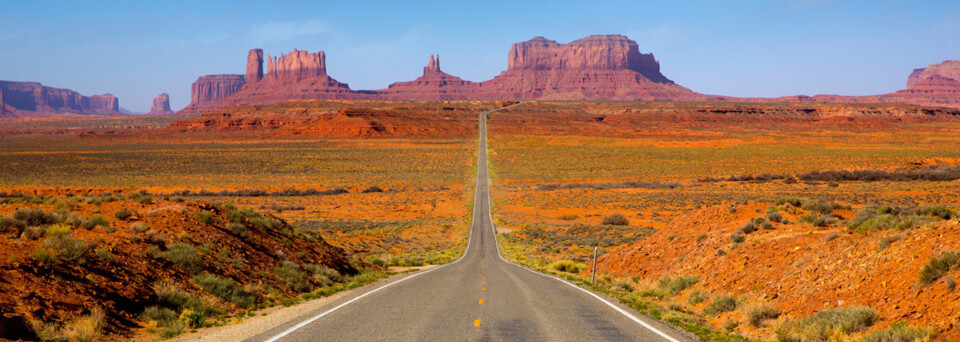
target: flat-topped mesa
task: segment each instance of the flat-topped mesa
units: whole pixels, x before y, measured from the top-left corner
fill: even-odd
[[[288,82],[298,82],[306,79],[317,78],[321,76],[327,76],[325,61],[325,52],[321,50],[316,53],[294,49],[294,51],[280,56],[267,57],[268,64],[267,79]]]
[[[513,44],[509,53],[508,70],[524,69],[529,70],[631,70],[639,73],[650,80],[659,83],[673,83],[660,73],[659,63],[652,54],[644,54],[640,53],[637,43],[623,35],[593,35],[565,44],[560,44],[555,41],[539,36],[527,41]]]
[[[228,74],[220,75],[205,75],[200,77],[192,84],[191,99],[191,104],[202,104],[215,102],[223,99],[239,91],[245,83],[244,75]]]
[[[119,114],[119,102],[117,97],[111,94],[84,96],[72,90],[48,87],[35,82],[0,81],[0,90],[2,94],[0,102],[0,110],[20,116],[41,116],[63,114],[95,114],[100,115]]]
[[[930,65],[926,68],[915,69],[908,78],[907,83],[907,88],[912,88],[925,79],[932,78],[936,76],[960,82],[960,60],[948,60],[941,63],[933,64]]]
[[[246,75],[245,80],[247,83],[251,83],[260,81],[263,77],[263,50],[258,48],[249,50],[248,55],[246,70]]]
[[[431,54],[429,60],[428,65],[423,68],[423,74],[425,75],[433,73],[441,73],[439,62],[439,55],[435,55]]]

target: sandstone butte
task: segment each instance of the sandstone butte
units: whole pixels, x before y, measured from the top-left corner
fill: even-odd
[[[153,115],[172,114],[174,113],[171,109],[169,102],[169,95],[166,93],[162,93],[155,98],[152,102],[151,111],[147,114]]]
[[[72,90],[48,87],[35,82],[24,82],[0,81],[0,117],[43,116],[48,116],[70,114],[94,114],[101,115],[120,114],[118,98],[111,94],[84,96]]]

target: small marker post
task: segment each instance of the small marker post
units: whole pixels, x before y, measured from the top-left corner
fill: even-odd
[[[593,284],[595,284],[596,268],[597,257],[598,245],[595,247],[593,258],[593,268],[591,282]]]

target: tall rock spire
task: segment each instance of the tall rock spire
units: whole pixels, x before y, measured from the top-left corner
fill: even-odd
[[[246,75],[245,79],[247,83],[253,83],[259,81],[263,78],[263,49],[251,49],[248,53],[248,57],[246,69]]]
[[[429,60],[428,65],[423,68],[423,73],[425,74],[434,73],[438,73],[442,71],[440,71],[439,60],[439,55],[434,56],[436,55],[431,54]]]

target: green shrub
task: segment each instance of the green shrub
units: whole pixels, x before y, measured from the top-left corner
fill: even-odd
[[[64,223],[72,227],[79,228],[86,228],[87,227],[83,227],[83,223],[86,222],[86,219],[79,215],[72,213],[70,213],[64,221]]]
[[[119,210],[114,213],[114,217],[120,220],[126,220],[131,217],[135,214],[131,211],[127,209],[122,209],[120,210]]]
[[[730,238],[733,243],[741,243],[745,241],[745,237],[742,235],[738,233],[736,233],[731,235],[730,234]]]
[[[883,251],[885,249],[894,242],[899,241],[902,237],[898,235],[894,235],[894,236],[885,237],[878,242],[877,252]]]
[[[827,203],[823,201],[817,200],[805,200],[801,206],[802,209],[807,210],[813,212],[818,212],[824,215],[828,215],[832,213],[836,207],[836,205]]]
[[[60,259],[81,264],[85,263],[85,257],[92,247],[93,245],[74,238],[67,234],[49,236],[44,239],[43,246],[55,252]]]
[[[688,296],[687,300],[690,305],[696,305],[700,303],[704,302],[708,299],[707,296],[699,291],[694,291]]]
[[[738,229],[737,232],[739,234],[747,235],[757,230],[757,228],[753,221],[749,222],[748,222]]]
[[[186,328],[186,324],[181,320],[175,320],[166,326],[162,328],[158,334],[162,339],[169,339],[177,336],[183,333]]]
[[[306,292],[312,290],[312,286],[305,275],[300,269],[299,265],[291,261],[284,261],[281,267],[274,268],[274,273],[285,282],[286,286],[291,289],[298,292]]]
[[[574,214],[570,214],[566,215],[562,215],[558,218],[561,220],[569,221],[571,220],[575,220],[579,218],[579,216]]]
[[[193,277],[193,281],[199,285],[207,292],[221,299],[234,304],[243,308],[249,308],[255,301],[255,297],[238,285],[236,281],[227,278],[223,278],[213,275],[198,275]]]
[[[130,225],[130,230],[135,233],[144,233],[150,230],[150,227],[146,224],[142,222],[135,222]]]
[[[157,322],[157,325],[161,327],[166,327],[171,325],[175,321],[179,319],[179,315],[174,311],[170,309],[158,306],[151,306],[146,308],[140,316],[140,320],[147,322],[152,321]]]
[[[736,310],[739,305],[739,301],[737,298],[730,296],[719,296],[714,298],[712,302],[704,309],[704,313],[709,315],[713,315],[721,313],[728,312]]]
[[[808,317],[799,320],[789,321],[781,325],[776,331],[776,335],[779,341],[792,342],[825,341],[839,333],[848,334],[860,332],[873,325],[879,319],[879,315],[872,309],[868,307],[857,306],[833,309],[822,310]]]
[[[33,208],[26,209],[20,209],[15,211],[13,215],[13,219],[24,222],[29,226],[38,226],[42,225],[55,224],[60,222],[60,217],[53,213],[44,211],[44,210]]]
[[[586,269],[586,265],[582,263],[578,263],[568,260],[560,260],[552,263],[547,267],[550,269],[559,272],[577,274],[581,272]]]
[[[45,236],[52,237],[69,234],[71,231],[71,227],[64,225],[54,225],[47,227],[44,231],[43,235]]]
[[[19,235],[27,226],[26,222],[12,218],[4,217],[0,219],[0,233],[11,233]]]
[[[899,321],[891,324],[889,328],[883,330],[875,331],[863,338],[862,342],[910,342],[929,341],[936,337],[937,333],[936,329],[924,327],[911,327],[908,323]]]
[[[108,250],[103,248],[99,248],[95,250],[95,254],[102,260],[108,263],[114,263],[115,259],[111,252]]]
[[[344,277],[340,273],[333,269],[325,266],[314,264],[304,264],[303,268],[307,271],[313,274],[312,280],[319,286],[324,287],[332,285],[336,282],[344,282]]]
[[[45,227],[28,227],[22,232],[23,237],[31,240],[35,240],[40,238],[44,236],[45,231]]]
[[[202,223],[210,225],[214,224],[218,221],[217,219],[212,212],[208,211],[198,211],[194,216],[195,219]]]
[[[624,226],[629,225],[629,221],[626,217],[619,213],[612,213],[602,219],[602,224],[605,225]]]
[[[273,220],[263,216],[257,216],[250,220],[253,225],[261,229],[266,230],[272,230],[279,224]]]
[[[938,256],[932,257],[926,265],[922,268],[920,276],[920,285],[929,285],[952,270],[954,270],[960,267],[960,252],[952,251],[945,251]]]
[[[837,223],[837,219],[834,216],[830,215],[821,215],[812,221],[813,225],[817,227],[826,227],[834,225]]]
[[[249,231],[245,224],[233,222],[227,225],[227,228],[235,235],[241,238],[247,238],[249,235]]]
[[[761,327],[765,321],[769,320],[776,319],[781,315],[781,311],[769,305],[760,305],[749,309],[746,313],[747,318],[750,325],[757,328]]]
[[[693,287],[698,281],[698,277],[694,275],[689,276],[682,276],[674,278],[666,277],[659,281],[659,288],[663,290],[668,291],[672,295],[676,295],[687,289]]]
[[[179,288],[176,284],[168,282],[161,282],[154,285],[153,288],[161,305],[165,306],[178,311],[184,309],[190,309],[206,316],[218,315],[225,311],[214,303],[202,298],[196,296]]]
[[[787,204],[791,205],[795,207],[801,207],[804,202],[804,200],[796,197],[786,197],[784,198],[776,199],[775,204],[778,206],[782,205]]]
[[[28,253],[29,256],[44,265],[48,267],[55,267],[58,263],[58,258],[47,250],[42,248],[38,248]]]
[[[235,223],[243,223],[244,218],[251,218],[259,216],[256,212],[251,209],[245,208],[243,209],[231,210],[226,213],[227,219]]]
[[[195,273],[201,269],[201,258],[194,246],[184,243],[174,243],[167,246],[168,250],[162,254],[164,258],[180,266],[184,270],[191,273]]]
[[[948,220],[956,216],[956,212],[948,208],[941,206],[929,206],[931,207],[926,207],[920,210],[921,214],[938,218],[944,220]]]
[[[96,226],[107,227],[109,226],[109,222],[107,219],[100,215],[95,215],[90,218],[89,222],[90,222]]]

